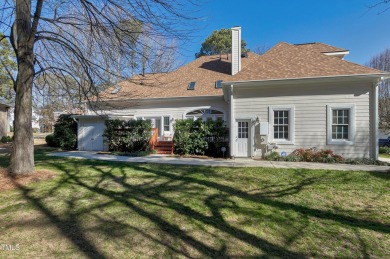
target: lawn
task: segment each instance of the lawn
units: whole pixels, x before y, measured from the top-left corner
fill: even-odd
[[[41,150],[36,156],[37,170],[52,170],[57,174],[53,179],[34,183],[17,189],[0,192],[0,244],[12,244],[18,251],[0,250],[0,257],[76,258],[80,257],[99,258],[189,257],[194,258],[241,257],[297,257],[390,258],[390,173],[349,172],[317,170],[303,170],[260,168],[221,168],[118,163],[46,157]],[[8,156],[0,153],[0,167],[7,166]]]
[[[390,154],[379,154],[379,157],[388,158],[390,158]]]

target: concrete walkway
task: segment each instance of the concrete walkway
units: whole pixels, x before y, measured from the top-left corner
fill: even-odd
[[[280,168],[293,168],[334,170],[353,171],[375,171],[390,172],[390,166],[355,165],[341,164],[312,163],[302,162],[286,162],[258,160],[254,160],[249,158],[236,158],[235,160],[229,159],[216,159],[184,158],[166,155],[151,155],[144,157],[137,157],[117,156],[105,154],[96,154],[96,152],[82,151],[71,151],[69,152],[59,152],[48,154],[51,156],[91,159],[99,160],[124,162],[139,163],[175,164],[180,165],[197,165],[208,166],[231,167],[257,167]]]

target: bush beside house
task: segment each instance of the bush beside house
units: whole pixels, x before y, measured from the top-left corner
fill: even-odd
[[[73,115],[60,115],[60,116],[54,126],[54,133],[49,135],[45,138],[47,144],[52,147],[60,147],[64,149],[73,150],[71,149],[76,149],[77,145],[77,123],[71,116]]]
[[[152,128],[150,120],[129,120],[127,121],[116,119],[112,120],[106,120],[105,123],[106,128],[104,134],[105,141],[108,146],[109,151],[120,152],[133,153],[145,151],[149,150],[149,141],[151,137],[151,130]]]
[[[174,153],[181,155],[204,155],[216,157],[221,157],[223,154],[221,150],[223,146],[228,150],[228,130],[224,122],[221,120],[214,121],[210,119],[206,121],[201,120],[183,119],[181,120],[176,120],[174,125],[175,129],[174,142]],[[224,152],[228,155],[228,151]]]
[[[330,163],[338,163],[362,165],[389,165],[388,163],[377,160],[364,158],[360,159],[346,159],[339,155],[335,154],[332,150],[326,149],[322,149],[318,150],[315,148],[304,149],[303,148],[294,150],[291,154],[285,156],[281,156],[277,151],[272,151],[265,155],[265,160],[272,161],[300,162],[307,162]]]

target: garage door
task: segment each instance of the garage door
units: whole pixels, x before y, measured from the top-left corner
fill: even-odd
[[[103,151],[104,149],[103,140],[104,126],[104,122],[102,121],[83,121],[79,122],[79,150],[88,151]]]

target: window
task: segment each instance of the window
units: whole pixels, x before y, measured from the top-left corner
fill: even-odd
[[[188,85],[187,90],[194,90],[195,88],[196,82],[190,82]]]
[[[248,134],[249,124],[248,122],[240,122],[239,120],[238,125],[238,138],[248,138]]]
[[[294,106],[270,106],[269,109],[270,135],[271,142],[279,144],[294,144]]]
[[[349,138],[349,120],[350,118],[349,113],[349,109],[336,109],[332,110],[332,139],[339,139],[348,140]]]
[[[215,88],[220,89],[218,88],[222,88],[222,84],[223,80],[217,80],[215,83]]]
[[[351,105],[328,105],[328,109],[327,114],[328,114],[327,129],[327,144],[353,144],[354,142],[355,127],[354,126],[355,107],[352,103]]]
[[[220,111],[211,109],[198,109],[200,110],[195,110],[187,113],[185,116],[188,119],[192,119],[194,120],[201,119],[205,121],[210,118],[210,119],[215,120],[223,120],[224,118],[224,113]]]
[[[170,131],[170,117],[164,117],[164,131]]]
[[[274,129],[274,139],[279,139],[288,140],[289,138],[289,111],[287,110],[274,110],[274,121],[273,125]]]

